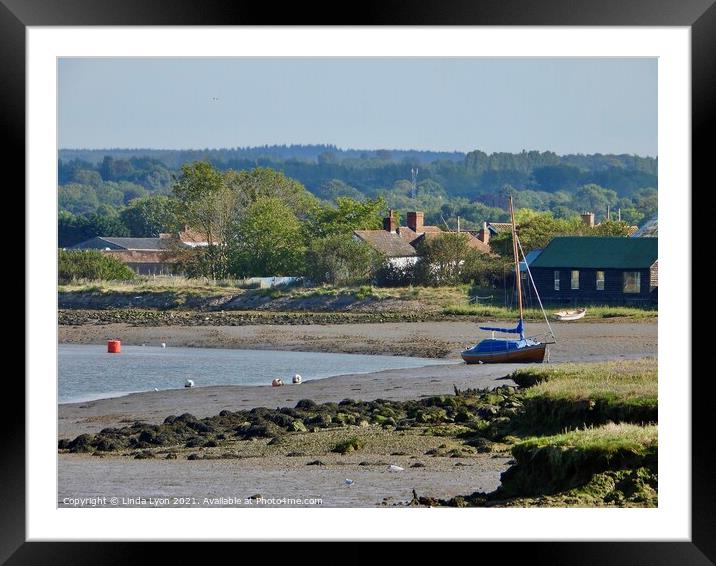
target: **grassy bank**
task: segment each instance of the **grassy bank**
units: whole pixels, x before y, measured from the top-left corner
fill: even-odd
[[[522,396],[526,411],[512,425],[522,433],[533,432],[549,433],[572,427],[603,425],[610,422],[621,423],[655,423],[658,419],[658,394],[657,363],[654,359],[611,362],[595,364],[567,364],[556,366],[544,366],[521,369],[512,374],[511,378],[525,389]]]
[[[586,485],[595,474],[611,471],[618,471],[655,468],[657,461],[658,434],[656,425],[642,426],[631,424],[608,424],[600,427],[575,430],[555,435],[531,438],[518,443],[511,449],[516,463],[501,476],[502,485],[496,496],[507,497],[530,495],[549,495]]]
[[[433,320],[467,317],[477,320],[515,320],[515,310],[498,305],[499,300],[494,298],[485,304],[470,304],[470,295],[487,296],[501,295],[500,290],[477,290],[468,286],[382,288],[368,285],[357,287],[285,287],[265,289],[252,288],[248,283],[240,280],[215,281],[165,277],[149,278],[144,277],[134,282],[88,281],[59,286],[60,308],[96,310],[134,308],[160,310],[233,311],[257,310],[279,312],[332,312],[336,313],[373,312],[413,313],[417,311],[429,313]],[[628,307],[588,306],[587,315],[582,321],[611,319],[649,320],[658,317],[658,311]],[[528,309],[525,314],[528,320],[542,320],[542,312],[537,309]]]
[[[412,503],[420,505],[475,506],[657,506],[658,459],[657,363],[655,359],[592,364],[566,364],[558,366],[536,366],[518,370],[509,376],[521,387],[516,394],[517,408],[506,418],[497,417],[479,432],[493,442],[508,443],[515,463],[501,475],[501,487],[493,493],[477,493],[444,501],[422,496]]]

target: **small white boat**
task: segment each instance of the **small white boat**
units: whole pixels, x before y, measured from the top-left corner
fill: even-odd
[[[582,308],[580,309],[569,310],[559,311],[554,313],[554,319],[561,321],[572,321],[580,319],[584,317],[586,313],[586,308]]]

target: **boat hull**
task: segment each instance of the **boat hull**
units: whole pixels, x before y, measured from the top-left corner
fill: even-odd
[[[584,317],[586,313],[586,308],[581,310],[573,311],[565,311],[559,312],[554,314],[554,319],[560,321],[569,321],[578,320]]]
[[[461,357],[467,364],[486,363],[543,363],[547,345],[543,343],[526,346],[516,349],[507,351],[487,352],[481,352],[477,353],[466,350],[461,353]]]

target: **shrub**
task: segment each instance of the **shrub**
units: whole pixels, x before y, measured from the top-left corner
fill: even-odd
[[[383,266],[378,269],[374,279],[377,286],[384,287],[405,287],[417,283],[416,269],[416,265],[396,266],[387,261]]]
[[[74,251],[60,250],[58,268],[58,283],[67,283],[79,279],[102,280],[131,280],[135,278],[135,272],[119,260],[105,254],[98,250],[81,250]]]
[[[348,285],[369,281],[372,277],[380,258],[371,248],[364,243],[354,240],[351,235],[341,234],[336,234],[312,241],[306,256],[307,270],[309,276],[315,283],[329,283],[335,285]]]

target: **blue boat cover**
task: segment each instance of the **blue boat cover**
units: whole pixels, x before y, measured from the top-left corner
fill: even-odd
[[[520,334],[520,338],[524,340],[524,323],[522,319],[520,319],[516,327],[511,329],[502,328],[494,327],[479,327],[483,330],[500,332],[514,334]]]
[[[533,346],[539,343],[530,339],[508,340],[510,339],[484,339],[467,350],[466,351],[473,353],[511,352],[529,346]]]

